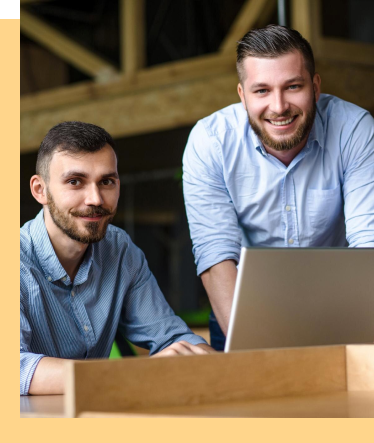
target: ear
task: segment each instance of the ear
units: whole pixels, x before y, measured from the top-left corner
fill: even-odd
[[[242,86],[240,82],[237,87],[237,91],[239,95],[240,99],[245,110],[247,110],[246,105],[244,93],[243,87]]]
[[[33,175],[30,180],[30,184],[31,192],[33,196],[40,204],[45,205],[47,204],[47,191],[45,183],[41,176],[37,175]]]
[[[317,73],[315,73],[313,79],[313,86],[316,102],[318,102],[320,96],[321,90],[321,78],[319,74]]]

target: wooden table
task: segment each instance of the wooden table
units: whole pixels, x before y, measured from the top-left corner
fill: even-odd
[[[294,397],[285,397],[269,399],[238,402],[227,402],[194,406],[155,408],[145,409],[140,412],[119,413],[87,412],[81,413],[80,417],[156,417],[251,417],[276,417],[280,418],[297,417],[312,417],[339,418],[346,417],[357,418],[374,417],[374,392],[362,392],[342,392]],[[55,396],[30,396],[21,398],[21,417],[43,417],[66,418],[64,411],[64,396],[53,395]]]
[[[69,366],[66,396],[37,396],[21,397],[21,417],[192,417],[374,417],[374,345],[351,345],[246,351],[221,354],[151,359],[144,357],[108,361],[72,362]]]

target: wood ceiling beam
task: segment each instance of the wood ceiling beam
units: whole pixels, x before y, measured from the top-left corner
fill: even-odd
[[[105,84],[96,83],[91,81],[87,82],[83,82],[54,89],[25,95],[21,97],[21,112],[33,112],[45,109],[51,109],[62,106],[72,105],[79,102],[98,99],[162,87],[181,82],[203,78],[222,73],[229,72],[235,72],[235,53],[229,55],[211,54],[198,57],[191,59],[167,63],[149,68],[136,73],[132,76],[123,76],[115,81]]]
[[[21,32],[28,37],[45,47],[58,56],[75,67],[88,75],[93,77],[98,81],[104,82],[116,77],[118,73],[116,69],[107,62],[95,54],[80,45],[52,27],[37,17],[22,8],[20,9],[20,22]]]
[[[22,112],[21,117],[21,153],[35,151],[49,129],[57,123],[68,120],[76,120],[88,122],[102,126],[115,138],[169,129],[194,124],[197,120],[239,100],[236,91],[237,77],[234,68],[232,72],[220,74],[216,73],[201,79],[189,80],[167,85],[161,88],[156,87],[140,91],[136,91],[120,96],[103,97],[81,103],[77,103],[52,109],[47,109],[31,112]]]
[[[255,24],[259,23],[263,26],[271,16],[276,5],[276,0],[247,0],[239,12],[227,35],[222,43],[219,50],[224,53],[230,53],[235,52],[237,41],[241,39],[249,30],[253,28]]]
[[[145,7],[144,0],[120,0],[120,26],[121,48],[121,63],[122,71],[131,75],[138,71],[145,66]]]

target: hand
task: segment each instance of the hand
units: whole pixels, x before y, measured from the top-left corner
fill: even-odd
[[[181,342],[176,342],[151,357],[167,357],[181,355],[206,355],[215,352],[213,348],[205,344],[193,345],[185,341],[179,341]]]

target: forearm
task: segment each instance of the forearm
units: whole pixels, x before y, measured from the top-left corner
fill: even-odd
[[[63,359],[48,357],[44,357],[39,361],[30,384],[29,394],[34,395],[64,394],[65,389],[65,364],[67,360]]]
[[[229,321],[237,273],[236,264],[234,260],[226,260],[212,267],[200,275],[206,290],[213,310],[216,316],[218,322],[224,334],[227,335]]]

